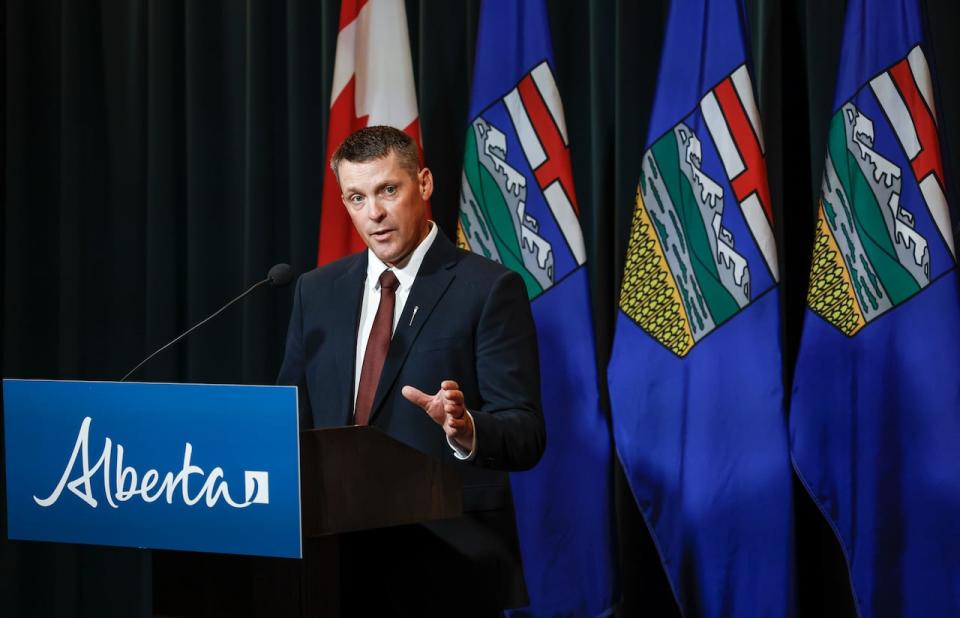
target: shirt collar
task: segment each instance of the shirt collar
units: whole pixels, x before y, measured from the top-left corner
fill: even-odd
[[[414,250],[404,266],[392,269],[398,280],[400,289],[409,290],[411,287],[426,254],[432,245],[438,234],[438,227],[433,221],[429,221],[431,229],[427,235]],[[367,283],[373,291],[379,290],[379,278],[382,273],[389,268],[374,254],[372,250],[368,249]]]

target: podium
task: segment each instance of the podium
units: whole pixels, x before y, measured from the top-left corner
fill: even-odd
[[[235,606],[247,613],[314,616],[339,614],[341,535],[461,516],[463,497],[462,479],[453,468],[387,436],[373,427],[346,427],[298,431],[295,388],[237,386],[4,380],[8,531],[11,540],[55,541],[172,550],[155,552],[154,609],[158,615],[228,615]]]
[[[373,427],[356,426],[303,431],[300,435],[301,457],[301,480],[303,535],[307,538],[455,517],[462,514],[463,495],[462,482],[456,471],[439,461],[391,438]]]
[[[340,616],[340,586],[341,535],[460,516],[462,512],[462,481],[455,469],[387,436],[375,428],[354,426],[303,431],[300,435],[303,555],[301,560],[220,555],[178,554],[162,555],[160,568],[178,574],[162,583],[154,605],[160,615],[213,615]],[[202,590],[190,586],[189,582],[213,570],[219,575]],[[259,588],[236,593],[245,583]]]
[[[462,515],[463,495],[462,481],[456,471],[439,461],[393,439],[373,427],[345,427],[301,432],[301,481],[304,545],[304,557],[300,570],[301,592],[300,599],[302,616],[339,615],[339,534],[455,517]]]

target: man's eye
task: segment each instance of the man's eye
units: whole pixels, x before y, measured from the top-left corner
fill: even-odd
[[[364,200],[363,196],[355,194],[349,197],[349,201],[353,204],[358,205],[362,204]]]
[[[389,196],[395,195],[397,193],[397,189],[394,185],[389,185],[384,188],[384,193]]]

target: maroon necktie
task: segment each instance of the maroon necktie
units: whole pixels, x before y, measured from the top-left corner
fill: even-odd
[[[360,376],[355,408],[355,425],[368,425],[373,402],[391,340],[395,299],[395,292],[399,284],[396,275],[390,270],[385,270],[379,278],[380,290],[380,301],[366,345]]]

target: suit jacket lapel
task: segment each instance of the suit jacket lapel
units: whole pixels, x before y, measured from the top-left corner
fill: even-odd
[[[336,382],[339,386],[337,401],[344,402],[337,414],[346,414],[343,418],[334,419],[337,424],[352,424],[357,336],[362,299],[367,267],[367,253],[365,250],[354,262],[334,283],[334,298],[330,300],[339,306],[334,312],[333,322],[330,333],[331,344],[336,352],[336,369],[338,376]]]
[[[456,247],[440,232],[427,253],[417,275],[392,339],[375,396],[370,417],[371,423],[382,406],[385,397],[393,385],[411,347],[454,277],[453,267],[456,263],[458,256]]]

